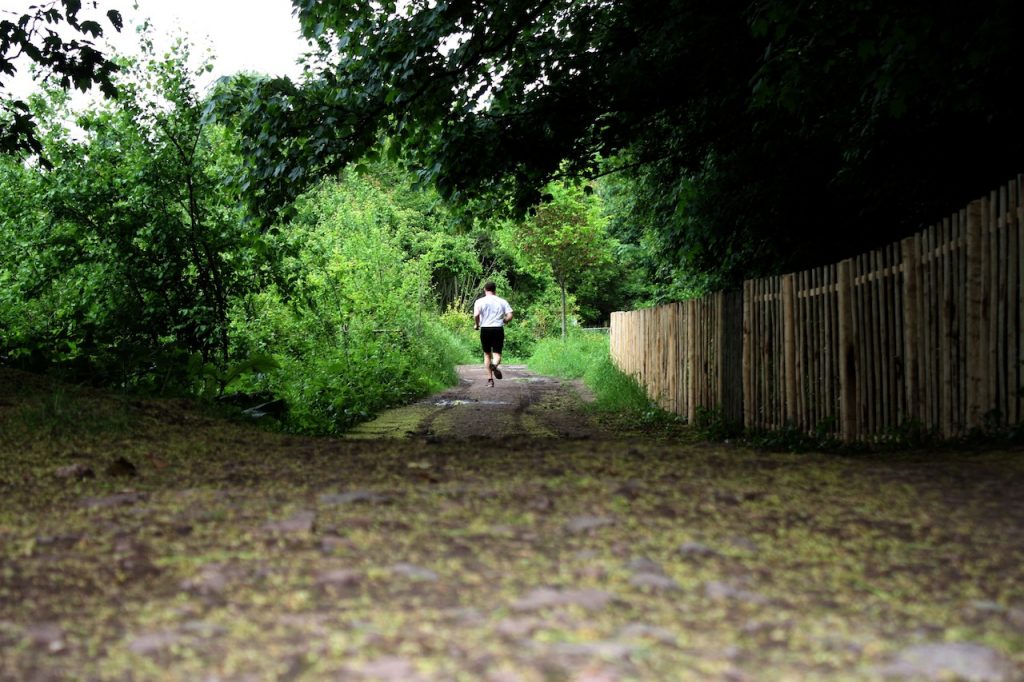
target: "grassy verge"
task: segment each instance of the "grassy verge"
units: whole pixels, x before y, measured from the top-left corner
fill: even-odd
[[[530,368],[537,372],[569,379],[582,379],[595,395],[593,406],[605,420],[622,427],[629,425],[646,430],[653,428],[675,426],[681,423],[677,415],[665,411],[655,404],[636,380],[617,369],[610,358],[608,338],[604,335],[584,332],[577,332],[569,335],[567,339],[549,338],[539,341],[527,362]]]

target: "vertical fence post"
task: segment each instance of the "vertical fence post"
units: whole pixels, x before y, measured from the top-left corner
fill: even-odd
[[[618,339],[617,330],[617,312],[612,312],[610,316],[609,327],[609,339],[610,355],[614,365],[620,366],[618,355],[617,343]]]
[[[796,337],[795,318],[796,298],[794,273],[782,276],[783,351],[784,350],[783,366],[784,398],[785,402],[784,411],[784,417],[789,426],[796,426],[797,379],[796,372]]]
[[[742,398],[744,427],[749,430],[753,425],[753,355],[752,336],[753,292],[753,283],[750,279],[743,282],[742,325],[743,345],[742,376],[743,393]]]
[[[840,410],[841,433],[842,439],[847,442],[855,440],[859,435],[858,427],[859,419],[856,406],[856,345],[853,309],[853,280],[852,261],[847,259],[840,262],[837,267],[838,336],[839,352]]]
[[[902,240],[901,245],[904,290],[903,295],[904,344],[903,357],[905,384],[905,393],[907,410],[906,414],[907,420],[911,422],[918,421],[921,415],[921,400],[919,367],[920,327],[918,298],[921,290],[921,274],[919,265],[920,239],[919,234]]]
[[[984,309],[984,275],[982,265],[982,257],[984,248],[982,210],[982,202],[977,200],[970,203],[967,210],[966,256],[967,275],[966,280],[967,290],[966,323],[967,347],[966,368],[966,425],[968,429],[981,427],[983,411],[982,398],[985,388],[985,378],[983,355],[988,349],[982,345],[982,328],[985,323]]]
[[[688,398],[687,396],[688,412],[687,418],[690,425],[695,424],[697,412],[697,401],[699,373],[697,351],[698,324],[697,319],[697,300],[693,299],[687,301],[687,323],[688,345],[687,360],[689,364],[689,380],[687,388]]]
[[[726,381],[726,363],[728,359],[725,354],[726,342],[726,308],[725,304],[726,294],[718,291],[714,296],[716,312],[715,355],[716,377],[716,398],[714,406],[721,410],[724,416],[727,411],[726,406],[727,402],[726,397],[727,386]]]

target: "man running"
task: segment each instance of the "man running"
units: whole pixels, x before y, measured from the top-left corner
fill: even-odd
[[[499,367],[501,360],[504,338],[504,324],[510,321],[514,315],[512,309],[506,300],[496,295],[496,286],[494,282],[487,282],[484,286],[484,296],[476,300],[474,307],[475,328],[480,330],[481,345],[484,353],[484,364],[488,371],[488,386],[494,387],[494,378],[502,379],[502,373]]]

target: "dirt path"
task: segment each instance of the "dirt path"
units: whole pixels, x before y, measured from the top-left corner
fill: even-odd
[[[529,372],[525,365],[502,366],[503,379],[496,380],[493,387],[487,384],[487,371],[480,365],[458,366],[459,383],[450,389],[403,408],[392,410],[350,432],[347,437],[351,439],[424,438],[435,440],[500,440],[530,438],[556,438],[579,439],[597,435],[600,431],[580,408],[580,403],[589,399],[589,390],[580,382],[570,382]]]
[[[460,386],[391,419],[407,437],[348,440],[283,436],[213,419],[175,403],[124,402],[95,393],[60,388],[0,369],[0,680],[318,681],[617,682],[631,680],[1024,680],[1024,459],[1019,452],[912,453],[895,459],[773,454],[720,445],[618,437],[594,426],[572,387],[511,367],[501,385],[488,390],[469,367]],[[364,433],[391,433],[381,422]]]

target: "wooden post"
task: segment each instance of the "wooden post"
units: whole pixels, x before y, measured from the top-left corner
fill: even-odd
[[[692,425],[696,422],[697,404],[696,398],[698,385],[697,348],[697,300],[687,300],[688,358],[690,378],[688,389],[688,423]]]
[[[785,402],[784,411],[785,419],[791,426],[796,424],[796,396],[797,382],[796,371],[795,286],[795,274],[787,274],[782,277],[782,303],[783,325],[784,367],[783,377],[785,392]]]
[[[998,263],[1000,256],[997,249],[997,241],[991,221],[994,208],[990,198],[983,197],[981,219],[984,248],[989,257],[983,272],[983,300],[982,309],[983,323],[988,331],[986,342],[988,350],[982,369],[983,383],[983,391],[981,403],[983,407],[983,414],[998,407],[997,397],[998,375],[998,342],[997,313]]]
[[[1007,236],[1006,205],[1006,196],[1000,196],[997,190],[992,192],[988,202],[988,220],[994,230],[992,234],[998,266],[998,271],[995,277],[995,287],[991,294],[991,309],[995,318],[995,366],[989,370],[988,374],[995,382],[996,387],[995,394],[996,400],[994,405],[1002,419],[1007,420],[1010,415],[1010,402],[1007,398],[1008,389],[1007,374],[1007,272],[1009,268],[1008,257],[1010,253],[1010,245]]]
[[[1006,234],[1007,249],[1004,257],[1007,266],[1006,275],[1007,279],[1005,294],[1007,298],[1006,314],[1007,354],[1006,368],[1007,406],[1006,424],[1016,424],[1020,418],[1018,410],[1018,388],[1017,373],[1019,366],[1017,343],[1019,336],[1017,322],[1018,277],[1019,257],[1016,228],[1012,212],[1011,196],[1008,185],[1000,189],[1000,212]]]
[[[982,201],[976,200],[969,205],[967,212],[966,254],[967,260],[967,308],[966,312],[967,352],[966,362],[967,366],[967,429],[981,427],[983,412],[982,397],[984,393],[984,369],[983,354],[987,352],[987,347],[983,347],[982,340],[984,293],[982,262],[982,255],[984,247],[982,217]]]
[[[941,294],[939,350],[940,348],[940,431],[944,438],[948,438],[954,435],[952,405],[953,396],[952,383],[953,357],[952,334],[953,297],[952,284],[952,263],[954,255],[951,244],[953,232],[953,218],[943,220],[939,248],[941,255],[940,276],[941,286],[937,293]]]
[[[716,315],[716,332],[715,363],[717,374],[716,398],[713,406],[725,411],[726,402],[725,363],[728,359],[724,356],[726,328],[725,322],[726,316],[724,292],[718,292],[714,296]]]
[[[835,266],[826,266],[820,269],[819,284],[815,295],[818,301],[820,325],[810,336],[811,343],[820,348],[821,359],[820,384],[815,387],[815,401],[819,406],[819,421],[808,425],[816,430],[825,420],[836,419],[832,432],[839,436],[838,412],[834,404],[838,389],[833,378],[834,372],[838,370],[837,333],[835,327],[837,319],[834,299],[832,294],[835,289]]]
[[[837,277],[839,368],[841,438],[849,443],[858,437],[858,418],[855,399],[857,378],[855,360],[856,346],[855,331],[853,321],[853,284],[852,261],[848,259],[839,263]]]
[[[991,213],[991,200],[983,197],[981,201],[981,238],[982,248],[987,258],[981,269],[983,275],[981,291],[981,314],[987,331],[984,344],[988,349],[981,367],[982,384],[981,403],[983,415],[990,410],[997,409],[998,405],[996,393],[998,370],[998,328],[996,324],[997,311],[995,291],[998,284],[999,258],[997,242],[992,232]]]
[[[1019,306],[1018,315],[1018,331],[1016,337],[1018,345],[1018,375],[1013,387],[1014,392],[1017,397],[1017,409],[1018,419],[1024,420],[1024,367],[1020,363],[1024,362],[1024,175],[1019,175],[1011,184],[1011,193],[1010,210],[1013,216],[1017,234],[1017,252],[1015,256],[1018,269],[1018,287],[1015,292]]]
[[[1024,348],[1020,347],[1021,338],[1024,334],[1020,325],[1024,324],[1018,305],[1024,306],[1024,291],[1020,284],[1021,247],[1024,247],[1021,243],[1017,218],[1018,197],[1016,184],[1012,182],[1008,185],[1007,228],[1010,245],[1008,256],[1009,260],[1009,312],[1010,316],[1009,329],[1009,341],[1010,355],[1008,363],[1010,373],[1008,383],[1011,411],[1008,423],[1016,423],[1024,418],[1021,408],[1020,377],[1021,362],[1024,358]]]
[[[921,288],[921,274],[919,266],[920,236],[916,235],[905,239],[901,243],[904,292],[903,293],[903,305],[904,343],[903,354],[907,419],[912,422],[920,419],[920,392],[918,358],[920,342],[920,325],[918,315],[918,299]]]
[[[810,301],[808,279],[808,275],[806,271],[796,275],[796,318],[797,332],[796,336],[795,373],[798,380],[795,409],[796,413],[796,423],[806,426],[810,421],[807,417],[808,411],[808,402],[811,396],[811,391],[807,390],[808,383],[807,362],[808,353],[814,346],[813,341],[809,341],[812,335],[812,325],[809,320]]]
[[[615,347],[615,336],[614,311],[610,316],[611,318],[609,324],[609,354],[614,365],[616,356]]]
[[[923,259],[925,279],[924,301],[925,333],[925,406],[927,410],[925,422],[925,428],[936,432],[939,427],[938,409],[939,405],[938,355],[936,318],[938,291],[936,283],[938,267],[935,252],[936,237],[935,239],[936,226],[932,225],[925,232],[925,252],[929,258]]]
[[[743,394],[742,398],[744,427],[749,430],[753,425],[753,350],[751,333],[753,305],[753,281],[748,280],[743,283],[743,314],[742,319],[743,341],[743,364],[742,368],[743,380]]]
[[[886,427],[886,417],[888,406],[888,359],[885,353],[885,330],[884,326],[886,302],[884,296],[885,279],[884,272],[885,263],[883,250],[879,249],[873,252],[873,265],[872,269],[874,276],[872,293],[874,304],[868,303],[872,311],[873,330],[874,366],[876,390],[874,403],[876,407],[875,416],[876,422],[872,433],[876,435],[884,431]]]

